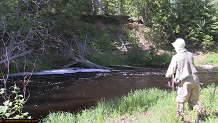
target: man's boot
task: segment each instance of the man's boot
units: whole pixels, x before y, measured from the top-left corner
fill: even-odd
[[[196,123],[203,123],[201,116],[201,112],[197,111],[199,112],[197,112]]]
[[[182,102],[177,102],[177,113],[176,117],[178,117],[183,116],[184,110],[184,103]]]
[[[203,123],[202,118],[202,114],[204,111],[204,110],[203,106],[199,104],[199,103],[198,101],[198,105],[197,105],[192,108],[197,109],[196,123]]]

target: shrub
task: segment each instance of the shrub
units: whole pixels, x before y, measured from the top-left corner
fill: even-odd
[[[29,115],[29,113],[27,112],[23,112],[23,108],[26,101],[25,100],[22,94],[19,94],[20,90],[20,88],[16,86],[16,83],[13,87],[12,85],[11,88],[12,90],[10,92],[6,92],[8,91],[4,88],[1,88],[0,94],[5,98],[5,102],[4,100],[3,105],[0,106],[0,115],[2,119],[27,119],[25,118],[29,119],[32,117],[27,115]]]

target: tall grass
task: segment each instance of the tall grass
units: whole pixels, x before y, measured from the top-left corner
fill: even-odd
[[[152,89],[147,89],[134,91],[129,93],[128,95],[116,100],[106,100],[104,99],[99,102],[96,107],[91,108],[83,110],[79,113],[73,114],[69,112],[55,112],[51,113],[45,118],[40,121],[46,123],[105,123],[118,123],[122,122],[133,123],[131,122],[138,123],[173,123],[178,122],[176,123],[184,122],[179,118],[175,118],[176,114],[176,104],[175,100],[176,92],[171,93],[171,92],[154,88]],[[218,95],[215,84],[205,87],[201,92],[201,98],[200,100],[206,110],[203,116],[204,123],[213,123],[218,122]],[[188,109],[187,103],[186,105],[184,119],[191,122],[195,122],[196,112]]]

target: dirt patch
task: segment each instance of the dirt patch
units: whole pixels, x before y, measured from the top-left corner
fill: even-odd
[[[197,60],[201,60],[207,57],[205,56],[207,55],[201,54],[199,55],[194,55],[194,58]]]
[[[143,115],[140,113],[134,113],[129,116],[117,117],[119,118],[115,119],[113,123],[134,123],[138,121],[140,118],[141,120],[141,116],[147,116],[149,115],[148,112],[143,112]]]

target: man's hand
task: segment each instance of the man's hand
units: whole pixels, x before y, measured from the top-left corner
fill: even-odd
[[[176,89],[176,85],[173,80],[174,80],[172,76],[171,80],[170,78],[165,78],[167,79],[167,83],[166,86],[172,88],[172,92],[173,91]]]
[[[167,78],[165,79],[167,79],[167,83],[166,86],[171,88],[172,86],[171,79]]]

